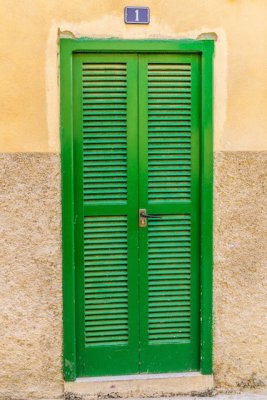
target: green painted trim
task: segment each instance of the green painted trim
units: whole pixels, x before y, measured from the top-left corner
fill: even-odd
[[[72,39],[62,38],[60,41],[62,51],[66,54],[85,52],[144,52],[148,53],[155,52],[168,52],[205,53],[205,54],[213,49],[213,40],[193,40],[189,39],[181,40],[131,40],[109,39],[94,39],[88,38]]]
[[[74,208],[73,177],[73,135],[72,88],[72,58],[68,52],[66,52],[64,46],[60,46],[60,63],[60,111],[61,115],[60,119],[61,129],[61,171],[62,193],[62,256],[63,278],[63,328],[64,340],[63,344],[64,358],[64,376],[66,381],[71,381],[76,379],[76,359],[75,336],[75,284],[74,243]]]
[[[201,144],[201,228],[200,239],[201,269],[201,358],[200,369],[203,374],[212,374],[212,352],[213,348],[212,327],[213,269],[213,54],[214,50],[213,45],[213,41],[204,50],[201,60],[201,81],[201,86],[202,104],[201,111],[202,115]]]
[[[60,39],[60,77],[61,145],[62,191],[62,231],[63,253],[63,312],[64,334],[64,375],[66,381],[76,380],[76,349],[75,326],[75,275],[74,252],[74,220],[75,222],[73,183],[73,122],[72,65],[74,53],[89,52],[166,52],[200,53],[201,57],[202,89],[202,99],[201,166],[202,170],[201,191],[201,319],[201,373],[206,374],[212,373],[212,252],[213,245],[212,236],[213,174],[212,143],[212,110],[213,106],[212,99],[212,63],[214,44],[212,40],[141,40],[95,39],[83,38],[79,39]]]

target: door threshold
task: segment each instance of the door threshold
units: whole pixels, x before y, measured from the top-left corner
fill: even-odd
[[[114,381],[118,381],[123,380],[121,381],[134,380],[155,379],[180,378],[183,377],[197,376],[201,376],[201,372],[189,372],[187,373],[172,373],[144,374],[122,375],[109,376],[91,377],[84,377],[78,378],[77,377],[76,382],[97,382]]]
[[[64,389],[69,396],[72,394],[78,395],[80,399],[88,400],[92,400],[110,397],[110,396],[119,398],[156,397],[173,396],[183,394],[202,394],[213,389],[213,375],[203,375],[199,372],[190,372],[186,373],[174,373],[152,374],[129,375],[96,377],[82,377],[73,382],[65,382]]]

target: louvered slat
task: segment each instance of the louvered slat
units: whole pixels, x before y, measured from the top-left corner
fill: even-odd
[[[190,323],[191,307],[190,303],[191,251],[191,219],[190,215],[167,215],[158,220],[149,220],[148,231],[148,303],[149,342],[152,344],[171,343],[183,340],[190,341]]]
[[[84,296],[85,318],[85,343],[88,345],[115,345],[126,344],[128,340],[128,282],[127,265],[128,261],[127,240],[127,216],[91,216],[85,217],[84,228],[84,288],[85,292]]]
[[[122,63],[95,64],[83,64],[82,80],[83,84],[83,176],[84,202],[103,203],[125,203],[127,199],[127,136],[126,132],[127,128],[127,87],[126,64]]]
[[[148,67],[148,198],[150,202],[161,201],[181,201],[190,200],[191,196],[191,64],[149,64]]]

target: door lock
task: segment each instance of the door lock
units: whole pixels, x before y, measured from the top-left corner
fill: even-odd
[[[161,219],[161,217],[160,215],[152,214],[147,214],[147,213],[146,209],[140,209],[139,212],[139,227],[147,227],[147,219],[150,218],[157,219]]]

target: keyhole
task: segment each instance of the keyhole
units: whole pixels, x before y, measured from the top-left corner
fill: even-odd
[[[135,10],[135,13],[136,17],[135,22],[139,22],[139,10],[137,10],[139,9]]]

